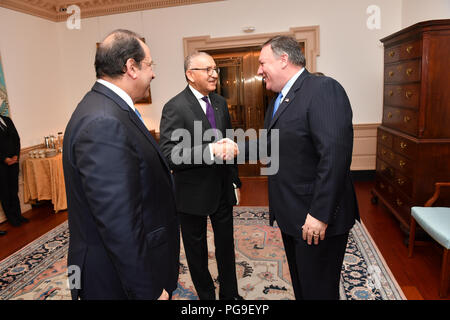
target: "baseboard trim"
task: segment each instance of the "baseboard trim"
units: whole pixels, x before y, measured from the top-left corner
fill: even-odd
[[[373,181],[375,178],[375,170],[352,170],[351,172],[351,176],[354,181]]]

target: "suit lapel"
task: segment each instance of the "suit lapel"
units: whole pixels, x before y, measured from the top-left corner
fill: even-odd
[[[2,128],[0,130],[0,134],[5,135],[3,136],[8,136],[12,131],[12,123],[9,118],[5,116],[1,116],[1,118],[4,120],[5,126],[2,122],[1,124]]]
[[[189,103],[189,107],[194,114],[196,119],[202,121],[202,125],[203,131],[205,131],[212,128],[210,123],[208,119],[199,102],[188,86],[185,90],[185,95]],[[219,102],[215,99],[214,95],[209,95],[209,97],[214,113],[216,124],[217,129],[224,133],[224,123],[222,115],[219,110],[220,106]]]
[[[202,128],[206,129],[211,128],[211,125],[210,125],[205,113],[202,108],[200,104],[200,103],[192,92],[189,88],[190,87],[186,87],[184,93],[185,91],[185,96],[188,102],[189,106],[189,107],[194,114],[196,119],[202,121]]]
[[[153,146],[159,155],[166,168],[170,173],[170,169],[164,157],[161,152],[157,143],[152,136],[147,128],[134,111],[130,108],[126,102],[115,93],[111,90],[100,83],[96,82],[93,87],[92,90],[100,93],[108,97],[114,101],[120,108],[127,112],[128,112],[130,120],[136,125]]]
[[[299,77],[295,82],[289,91],[286,96],[280,104],[275,114],[269,123],[269,127],[268,128],[269,130],[273,127],[277,120],[284,111],[290,106],[296,95],[298,90],[300,90],[301,87],[305,78],[309,75],[309,72],[305,69]],[[273,100],[270,110],[274,111],[273,110],[273,105],[274,101]],[[271,112],[269,116],[272,114]]]

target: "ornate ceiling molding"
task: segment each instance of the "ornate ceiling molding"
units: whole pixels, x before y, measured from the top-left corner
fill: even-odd
[[[67,12],[67,8],[71,5],[76,5],[80,8],[81,18],[85,18],[139,11],[168,7],[189,5],[209,2],[224,1],[226,0],[86,0],[82,1],[52,0],[0,0],[0,7],[6,8],[46,19],[51,21],[58,22],[65,21],[72,13]]]

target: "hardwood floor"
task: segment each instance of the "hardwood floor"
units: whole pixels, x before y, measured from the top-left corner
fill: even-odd
[[[355,184],[362,221],[371,235],[404,293],[408,299],[421,300],[419,299],[434,300],[439,299],[438,288],[442,255],[441,247],[433,243],[429,245],[416,247],[414,257],[410,259],[407,256],[407,248],[404,243],[404,236],[395,218],[380,205],[372,205],[371,200],[371,195],[370,191],[373,186],[373,181],[356,181]],[[8,235],[0,237],[0,261],[48,231],[52,229],[67,219],[67,212],[53,213],[51,205],[45,205],[33,209],[23,214],[31,221],[17,228],[13,227],[7,222],[0,224],[0,230],[8,230]],[[268,206],[267,187],[267,180],[263,178],[244,177],[241,193],[241,206]],[[445,299],[450,300],[450,296]]]

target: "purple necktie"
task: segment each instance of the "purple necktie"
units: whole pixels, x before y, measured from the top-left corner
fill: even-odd
[[[206,116],[208,119],[213,129],[216,129],[216,125],[213,108],[212,107],[207,96],[205,96],[201,98],[206,104]]]

